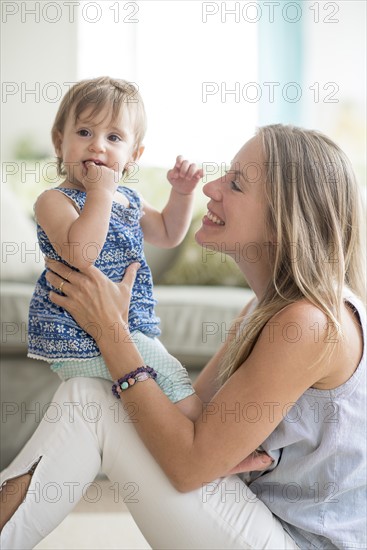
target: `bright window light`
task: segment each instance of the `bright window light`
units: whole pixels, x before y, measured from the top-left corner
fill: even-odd
[[[257,36],[257,23],[245,24],[229,14],[221,21],[220,15],[203,17],[203,2],[189,1],[144,1],[135,2],[102,2],[98,4],[103,12],[98,22],[89,22],[99,14],[93,12],[93,3],[89,3],[89,12],[82,13],[83,5],[81,1],[79,21],[79,79],[105,75],[123,78],[137,83],[145,103],[148,119],[148,131],[145,141],[146,149],[142,159],[142,164],[161,166],[171,166],[178,153],[198,162],[228,162],[244,142],[253,135],[258,119],[258,104],[255,85],[258,81]]]

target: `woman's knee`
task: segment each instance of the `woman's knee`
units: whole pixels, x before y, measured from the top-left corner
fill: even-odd
[[[93,402],[99,403],[110,399],[111,387],[111,382],[100,378],[75,377],[69,379],[61,384],[55,394],[54,399],[57,402],[62,406],[73,404],[79,404],[86,405]]]
[[[1,532],[5,524],[9,521],[25,498],[33,475],[42,457],[39,457],[29,468],[25,468],[25,472],[9,479],[5,479],[0,488],[0,532]]]

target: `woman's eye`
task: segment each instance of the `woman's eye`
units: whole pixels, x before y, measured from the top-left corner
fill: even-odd
[[[226,177],[226,181],[227,183],[229,179],[230,188],[235,191],[240,192],[242,192],[242,188],[240,186],[235,180],[231,180],[230,177],[236,176],[235,171],[233,170],[226,170],[225,173]]]
[[[118,135],[117,135],[114,134],[110,135],[108,139],[113,142],[117,142],[122,140],[121,139]]]
[[[235,181],[231,181],[230,184],[231,182],[231,188],[236,191],[242,191],[242,190]]]
[[[77,134],[83,137],[87,137],[91,134],[90,133],[87,129],[81,129],[77,131]]]

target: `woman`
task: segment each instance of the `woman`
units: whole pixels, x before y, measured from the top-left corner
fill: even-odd
[[[152,548],[364,548],[366,481],[365,449],[366,361],[364,346],[363,267],[358,190],[348,159],[333,142],[319,133],[288,126],[265,126],[238,152],[226,177],[204,185],[204,192],[209,198],[208,211],[195,238],[203,246],[217,246],[236,261],[256,295],[256,300],[242,311],[240,323],[201,374],[194,388],[206,406],[195,422],[186,417],[167,399],[145,368],[144,383],[129,383],[138,368],[144,366],[140,355],[130,338],[126,322],[130,292],[138,265],[131,265],[121,285],[112,283],[95,268],[70,275],[63,264],[49,263],[48,281],[57,289],[62,284],[65,297],[51,292],[51,299],[70,312],[85,330],[99,323],[101,336],[97,341],[113,379],[123,380],[128,389],[119,386],[119,419],[108,382],[83,379],[70,380],[61,386],[53,399],[66,411],[75,402],[73,418],[63,418],[51,429],[43,423],[27,446],[22,465],[40,455],[28,491],[55,479],[60,487],[92,479],[100,466],[110,479],[118,482],[123,495],[128,481],[136,483],[138,502],[127,505]],[[64,517],[68,499],[62,490],[56,511],[49,505],[35,518],[36,509],[25,500],[2,530],[3,548],[27,547],[36,530],[40,539]],[[241,461],[260,445],[273,459],[272,465],[263,473],[251,472],[245,481],[235,473],[241,471]],[[88,422],[82,413],[91,402],[100,405],[101,414],[97,422]],[[70,441],[67,424],[77,423],[79,436]],[[55,456],[64,463],[62,469],[55,468]],[[40,443],[47,435],[49,443],[40,450]],[[257,252],[256,257],[247,253],[251,245]],[[116,322],[121,330],[116,338]]]

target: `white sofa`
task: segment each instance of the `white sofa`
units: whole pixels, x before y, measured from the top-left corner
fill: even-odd
[[[33,222],[24,212],[7,186],[2,187],[2,236],[1,281],[1,357],[0,370],[2,413],[0,467],[5,467],[19,451],[37,426],[60,381],[45,362],[26,358],[27,342],[26,332],[29,302],[36,278],[43,269],[43,259],[35,251],[35,228]],[[252,295],[251,291],[245,288],[209,286],[181,286],[156,284],[155,296],[158,301],[156,311],[161,320],[162,341],[171,354],[179,358],[193,376],[201,369],[218,348],[224,339],[232,321]],[[177,251],[163,251],[147,246],[146,254],[153,273],[153,278],[158,281],[177,255]]]

